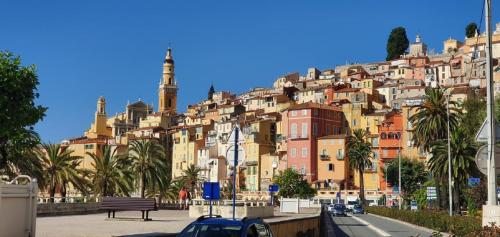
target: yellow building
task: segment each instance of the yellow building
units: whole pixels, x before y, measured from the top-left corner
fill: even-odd
[[[105,109],[105,105],[106,103],[104,97],[100,96],[97,102],[97,109],[95,113],[95,119],[93,124],[92,122],[90,129],[84,133],[87,138],[96,138],[104,136],[109,137],[111,136],[112,132],[112,128],[107,126],[107,118]]]
[[[318,138],[317,160],[318,164],[318,179],[316,187],[319,187],[320,190],[324,189],[331,190],[339,190],[350,189],[351,184],[350,179],[351,172],[349,166],[348,160],[346,153],[347,135],[330,135]]]
[[[246,157],[244,166],[247,168],[244,173],[245,183],[245,189],[252,191],[267,190],[267,186],[263,187],[261,184],[262,178],[265,178],[267,184],[269,181],[270,170],[268,166],[264,170],[263,163],[267,165],[272,163],[274,161],[268,160],[263,161],[264,155],[267,154],[266,158],[271,159],[275,158],[269,154],[275,152],[275,144],[276,126],[275,119],[269,118],[263,119],[259,118],[253,121],[247,121],[246,125],[242,129],[245,138],[245,142],[243,145]]]

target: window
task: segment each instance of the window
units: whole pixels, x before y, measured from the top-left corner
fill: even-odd
[[[295,110],[291,111],[291,116],[297,116],[297,112],[298,111]]]
[[[354,127],[355,126],[357,125],[357,120],[355,119],[354,118],[352,123]]]
[[[305,158],[308,156],[308,149],[309,148],[306,147],[302,148],[301,153],[302,157]]]
[[[317,136],[318,134],[318,124],[317,123],[313,123],[313,136]],[[328,132],[328,126],[327,128],[327,134]]]
[[[305,175],[306,173],[306,169],[305,164],[302,164],[301,171],[300,171],[302,175]]]
[[[308,136],[308,124],[306,123],[302,123],[302,138],[307,138]]]
[[[320,112],[316,109],[314,109],[313,112],[314,116],[317,116],[319,113]]]
[[[93,144],[85,144],[84,147],[84,149],[93,149]]]
[[[303,109],[302,112],[303,117],[304,116],[307,115],[307,110]]]
[[[291,157],[296,157],[296,151],[297,153],[296,149],[297,148],[291,148]]]
[[[388,155],[388,150],[387,149],[383,149],[383,157],[387,157]]]
[[[373,159],[377,160],[378,158],[378,151],[374,151],[373,154]]]
[[[297,170],[296,165],[291,165],[291,169],[294,171],[296,171]]]
[[[330,163],[328,165],[328,171],[334,171],[334,164]]]
[[[292,123],[291,126],[291,138],[296,138],[297,136],[297,125],[296,123]]]

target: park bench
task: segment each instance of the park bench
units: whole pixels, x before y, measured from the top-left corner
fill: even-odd
[[[150,211],[156,211],[157,209],[156,203],[154,198],[145,198],[123,197],[103,197],[101,203],[100,210],[108,210],[108,218],[111,218],[111,212],[112,214],[112,218],[115,218],[115,211],[142,211],[142,219],[146,221],[151,220],[148,215]]]

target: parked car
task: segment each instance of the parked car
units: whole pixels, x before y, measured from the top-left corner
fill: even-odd
[[[259,218],[252,219],[248,218],[238,219],[235,220],[231,219],[221,218],[221,216],[200,216],[199,218],[187,226],[182,231],[177,237],[246,237],[250,236],[255,237],[272,237],[274,236],[269,225]]]
[[[370,208],[372,206],[378,206],[378,203],[376,202],[370,202],[369,204]]]
[[[361,206],[363,205],[356,204],[355,206],[354,204],[353,211],[352,210],[353,214],[364,214],[365,212],[363,207]]]
[[[346,206],[343,204],[334,204],[333,207],[333,211],[331,213],[332,215],[339,216],[346,216]]]

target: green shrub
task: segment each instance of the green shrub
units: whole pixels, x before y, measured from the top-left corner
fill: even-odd
[[[374,214],[391,218],[414,224],[420,226],[428,228],[441,232],[445,232],[453,234],[456,236],[466,236],[473,232],[481,230],[481,220],[475,217],[463,216],[454,216],[450,217],[446,212],[423,210],[417,211],[401,210],[393,208],[377,207],[367,207],[367,211]]]
[[[474,232],[467,235],[467,237],[495,237],[500,236],[500,228],[492,224],[491,226],[486,226],[482,229]]]

